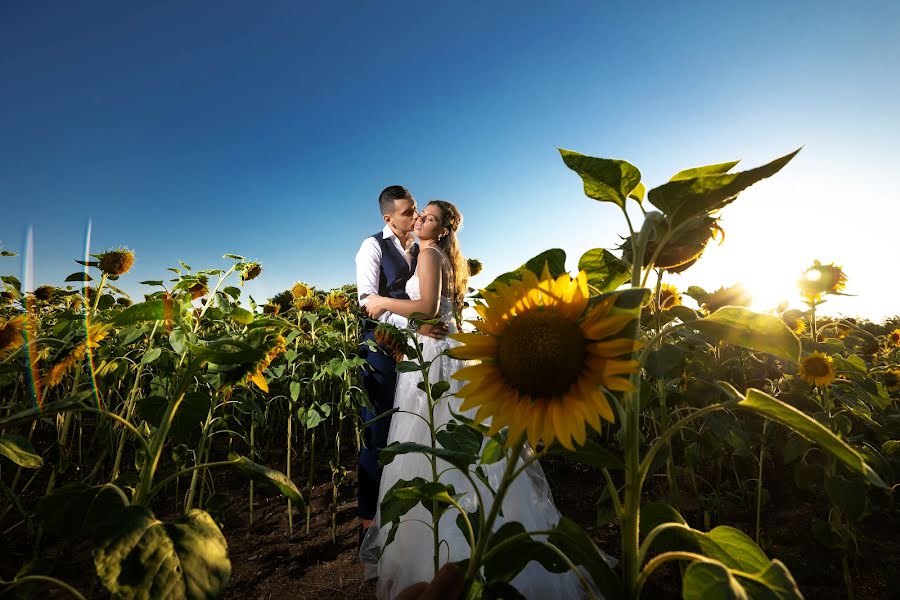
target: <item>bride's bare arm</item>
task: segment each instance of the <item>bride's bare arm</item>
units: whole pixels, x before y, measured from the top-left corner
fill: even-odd
[[[366,310],[371,313],[383,310],[408,317],[414,313],[421,313],[431,318],[438,316],[440,312],[441,276],[441,257],[438,251],[429,251],[426,247],[420,251],[418,258],[418,274],[421,297],[416,300],[407,300],[376,296],[369,296],[365,305]]]

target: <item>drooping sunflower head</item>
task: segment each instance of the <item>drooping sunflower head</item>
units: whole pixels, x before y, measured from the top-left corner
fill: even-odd
[[[374,340],[385,352],[393,357],[397,362],[402,361],[406,351],[407,341],[406,334],[398,328],[386,323],[379,323],[374,330]]]
[[[318,310],[321,305],[319,298],[315,295],[308,295],[293,299],[293,306],[299,311],[306,311],[310,312]]]
[[[724,239],[724,231],[718,224],[716,218],[706,217],[693,225],[681,228],[657,253],[658,245],[656,241],[648,242],[644,255],[644,267],[649,266],[649,261],[656,255],[655,266],[671,273],[681,273],[697,262],[702,255],[710,240],[717,240],[721,243]],[[632,237],[625,239],[620,247],[623,252],[623,258],[629,262],[633,262]]]
[[[126,248],[117,248],[119,249],[110,250],[98,255],[100,270],[107,275],[117,277],[125,274],[132,268],[135,257],[133,251]]]
[[[794,309],[784,311],[781,315],[781,318],[796,335],[800,335],[805,331],[806,327],[802,311]]]
[[[116,300],[116,303],[124,308],[130,307],[133,303],[131,299],[125,297],[121,297]]]
[[[20,347],[24,344],[23,330],[25,326],[26,319],[25,315],[22,315],[6,320],[0,317],[0,359]]]
[[[483,266],[480,260],[472,258],[468,258],[467,261],[469,276],[473,277],[479,274],[483,270]]]
[[[660,288],[659,299],[659,310],[666,310],[676,306],[682,305],[682,296],[678,289],[673,285],[667,283],[663,283]],[[651,301],[651,307],[655,309],[657,304],[653,298]]]
[[[210,292],[207,286],[208,282],[208,278],[204,276],[201,276],[196,283],[189,287],[188,291],[194,301],[205,296]]]
[[[819,300],[825,294],[838,294],[844,289],[847,277],[842,268],[833,264],[823,264],[817,261],[802,274],[798,282],[801,293],[807,301],[814,302]]]
[[[350,297],[346,294],[338,290],[334,290],[326,296],[325,301],[327,307],[336,312],[347,312],[351,307],[352,303]]]
[[[900,328],[894,330],[887,335],[887,339],[890,345],[897,347],[900,347]]]
[[[0,292],[0,305],[8,305],[13,303],[16,297],[12,292],[8,291]]]
[[[706,296],[700,303],[701,308],[708,314],[711,314],[717,310],[725,306],[749,306],[752,302],[752,297],[744,287],[739,284],[729,287],[722,287]]]
[[[835,378],[835,372],[832,358],[824,353],[818,352],[814,352],[801,360],[799,372],[799,377],[808,383],[820,387],[824,387],[830,384]]]
[[[262,268],[260,263],[256,262],[249,262],[251,263],[246,263],[241,271],[240,278],[242,283],[248,281],[253,280],[261,274]]]
[[[279,334],[270,338],[265,342],[263,347],[266,353],[261,359],[251,366],[246,375],[242,378],[241,382],[247,385],[252,382],[263,391],[269,393],[268,385],[263,373],[276,358],[286,351],[286,339]]]
[[[42,285],[34,289],[33,294],[36,299],[44,302],[48,302],[54,299],[57,291],[55,287],[51,285]]]
[[[461,345],[451,350],[452,357],[477,360],[481,363],[461,369],[452,377],[469,382],[457,394],[464,399],[461,410],[478,407],[477,420],[491,419],[489,436],[509,426],[509,443],[513,443],[524,433],[534,446],[541,439],[548,444],[557,439],[568,448],[583,444],[586,438],[585,422],[599,432],[602,419],[612,422],[615,416],[604,390],[627,391],[634,389],[627,376],[637,372],[639,362],[622,357],[639,348],[639,342],[623,333],[625,326],[636,317],[631,314],[613,314],[614,295],[590,304],[585,272],[572,279],[567,273],[553,279],[546,267],[541,278],[526,270],[522,280],[498,285],[494,292],[482,291],[485,303],[474,307],[483,320],[471,321],[480,333],[451,334]]]

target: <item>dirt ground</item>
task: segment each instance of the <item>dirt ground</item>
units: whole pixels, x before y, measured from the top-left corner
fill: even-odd
[[[223,502],[213,511],[229,544],[233,575],[221,598],[229,600],[307,599],[374,599],[374,581],[364,581],[357,554],[358,534],[355,473],[351,472],[339,489],[335,539],[331,535],[331,487],[327,465],[321,465],[311,496],[308,534],[305,511],[294,510],[292,531],[289,525],[286,498],[273,492],[257,487],[252,527],[249,522],[249,481],[235,471],[221,471],[215,474],[215,488]],[[781,559],[790,569],[806,599],[846,598],[839,559],[814,542],[809,534],[809,520],[822,510],[814,498],[804,498],[787,482],[770,482],[776,502],[764,514],[764,530],[771,540],[766,550],[769,557]],[[619,538],[615,525],[596,527],[596,502],[601,490],[601,476],[586,466],[566,462],[560,457],[550,457],[542,462],[560,512],[583,526],[601,549],[613,555],[619,554]],[[872,517],[863,530],[859,556],[851,562],[856,600],[900,600],[900,540],[898,524],[880,522]],[[75,586],[89,598],[109,598],[95,574],[88,543],[59,551],[55,575]],[[659,570],[646,586],[642,597],[663,600],[680,597],[677,567]],[[168,490],[153,505],[158,517],[165,520],[179,517],[174,504],[174,490]],[[752,532],[752,516],[749,511],[736,510],[723,516],[721,521]],[[61,590],[33,590],[34,598],[69,598]],[[684,515],[695,526],[702,522],[702,515],[688,507]],[[19,554],[28,553],[28,548],[19,547]],[[2,599],[16,596],[0,593]]]

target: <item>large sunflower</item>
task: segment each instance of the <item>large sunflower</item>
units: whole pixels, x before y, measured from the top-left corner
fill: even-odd
[[[809,383],[821,387],[829,385],[835,378],[835,371],[833,365],[832,357],[820,352],[814,352],[801,360],[799,374],[800,378]]]
[[[586,441],[586,422],[599,432],[602,418],[612,423],[615,417],[604,390],[631,391],[633,387],[627,377],[638,370],[638,361],[618,358],[637,349],[640,343],[622,335],[622,330],[635,317],[630,314],[609,314],[615,299],[611,296],[590,307],[586,275],[581,271],[575,279],[566,274],[554,279],[545,266],[541,279],[526,269],[523,280],[497,286],[494,292],[482,292],[486,303],[474,307],[483,320],[471,321],[481,333],[451,334],[452,338],[463,344],[450,351],[455,358],[479,360],[480,364],[462,368],[452,377],[469,382],[457,393],[463,400],[461,411],[478,407],[476,420],[491,418],[489,436],[509,426],[509,444],[526,432],[533,447],[541,438],[548,444],[557,439],[569,449]]]

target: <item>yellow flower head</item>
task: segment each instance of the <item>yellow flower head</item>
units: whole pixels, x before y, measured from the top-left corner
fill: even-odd
[[[470,278],[478,275],[483,269],[482,262],[476,259],[470,258],[467,260],[467,264]]]
[[[248,281],[253,280],[261,274],[262,268],[259,262],[252,262],[245,265],[241,272],[241,279],[242,283]]]
[[[892,345],[896,347],[900,347],[900,328],[893,330],[893,331],[887,335],[888,342]]]
[[[25,326],[26,319],[25,315],[21,315],[5,321],[1,316],[0,319],[0,359],[9,354],[24,344],[24,339],[22,332]]]
[[[659,305],[661,310],[666,310],[676,306],[682,305],[682,296],[676,287],[670,284],[665,283],[661,285],[660,292]],[[651,306],[654,307],[656,306],[655,298],[651,302]]]
[[[338,290],[335,290],[328,294],[325,299],[326,306],[331,309],[338,312],[347,312],[350,308],[352,303],[350,297],[346,294]]]
[[[824,387],[830,384],[835,378],[835,373],[833,365],[833,361],[831,357],[821,352],[813,352],[812,354],[802,359],[800,365],[799,376],[806,382],[819,387]]]
[[[291,289],[291,294],[295,300],[302,298],[309,297],[312,293],[312,287],[305,284],[301,282],[296,282]]]
[[[112,324],[89,324],[86,339],[76,344],[74,348],[53,365],[43,380],[43,385],[50,389],[60,383],[65,375],[73,370],[77,364],[84,360],[87,349],[95,349],[99,347],[99,343],[108,336],[112,329]]]
[[[117,277],[125,274],[132,268],[134,261],[134,252],[125,248],[110,250],[99,255],[99,268],[105,274]]]
[[[796,335],[802,334],[806,330],[806,325],[802,317],[803,315],[802,311],[794,309],[785,311],[781,314],[781,318]]]
[[[884,386],[888,392],[893,393],[900,391],[900,368],[892,368],[884,373],[883,377]]]
[[[725,306],[749,306],[753,299],[743,286],[739,284],[731,287],[722,287],[715,291],[707,295],[707,297],[700,302],[701,307],[707,314],[711,314],[717,310]]]
[[[808,301],[816,301],[824,294],[834,294],[839,293],[844,289],[847,278],[841,267],[831,264],[823,264],[816,260],[813,265],[805,271],[797,283],[801,293]]]
[[[546,266],[541,278],[526,270],[522,281],[498,284],[494,292],[483,291],[486,304],[475,305],[475,309],[483,320],[471,321],[480,333],[451,334],[461,345],[451,350],[451,355],[460,359],[479,360],[480,364],[462,368],[452,377],[469,382],[457,393],[463,400],[461,411],[478,407],[476,420],[491,418],[489,436],[509,426],[509,443],[514,443],[524,432],[533,446],[542,438],[547,445],[557,438],[568,449],[586,442],[586,422],[599,432],[602,419],[612,422],[615,417],[604,390],[629,391],[634,388],[626,376],[638,372],[638,361],[619,358],[639,348],[640,343],[620,333],[635,316],[628,314],[609,314],[616,299],[611,296],[589,307],[589,294],[585,272],[580,272],[574,280],[567,273],[553,279]]]

